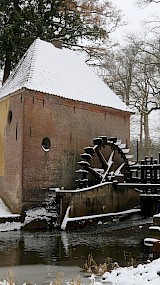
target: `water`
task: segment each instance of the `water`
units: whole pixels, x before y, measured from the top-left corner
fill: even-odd
[[[94,225],[83,229],[71,229],[67,231],[60,231],[55,229],[51,231],[25,231],[3,232],[0,233],[0,276],[6,276],[8,268],[13,268],[14,272],[19,276],[18,278],[19,282],[27,278],[32,278],[33,283],[37,277],[36,283],[40,282],[41,284],[45,282],[50,269],[54,276],[60,271],[65,272],[66,278],[70,278],[76,274],[79,274],[89,254],[91,254],[97,263],[103,263],[107,257],[111,257],[113,261],[117,261],[122,266],[126,266],[132,256],[136,263],[148,258],[148,253],[142,253],[142,240],[146,237],[148,237],[148,232],[149,220],[142,220],[140,216],[134,214],[134,217],[124,221],[115,221],[111,224]],[[127,261],[123,258],[126,257]]]

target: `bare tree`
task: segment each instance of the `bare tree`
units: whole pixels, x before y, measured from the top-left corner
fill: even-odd
[[[112,54],[112,58],[109,64],[106,64],[107,68],[106,75],[104,79],[117,94],[121,96],[126,103],[138,114],[139,118],[139,132],[140,148],[142,151],[142,146],[145,150],[145,155],[150,155],[151,143],[149,124],[149,115],[155,110],[160,108],[160,98],[159,94],[160,86],[160,68],[159,45],[159,41],[156,39],[149,42],[145,40],[140,39],[133,37],[128,38],[129,43],[125,47],[121,47]]]
[[[152,3],[160,3],[160,0],[138,0],[137,3],[139,5],[148,5]]]
[[[104,64],[104,66],[107,70],[106,74],[104,77],[104,81],[122,98],[124,102],[128,105],[130,104],[130,100],[132,89],[132,81],[134,77],[134,75],[136,63],[138,52],[139,46],[138,48],[134,46],[128,45],[124,47],[116,49]]]

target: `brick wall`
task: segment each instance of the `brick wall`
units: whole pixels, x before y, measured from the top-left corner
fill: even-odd
[[[92,138],[100,135],[115,136],[129,143],[130,130],[129,119],[129,113],[85,103],[66,99],[38,92],[26,90],[22,90],[22,92],[9,97],[8,104],[8,113],[12,111],[12,118],[11,122],[7,121],[4,132],[5,132],[5,171],[3,181],[4,191],[2,190],[1,196],[13,212],[21,212],[22,208],[29,202],[35,201],[36,198],[33,196],[34,190],[41,189],[41,192],[50,186],[55,187],[64,187],[69,189],[75,187],[74,181],[76,177],[75,170],[78,168],[76,162],[80,160],[80,153],[83,153],[83,148],[92,144]],[[49,151],[44,151],[42,147],[42,140],[46,137],[50,139],[51,145]]]
[[[22,182],[21,184],[22,176],[22,136],[23,104],[22,99],[20,93],[14,96],[9,98],[7,102],[8,106],[8,116],[5,128],[4,133],[4,172],[3,185],[4,187],[2,193],[1,191],[1,196],[4,201],[9,207],[12,211],[16,213],[21,211],[21,196]],[[9,116],[10,112],[10,118]]]
[[[76,163],[80,158],[80,153],[83,153],[83,149],[84,147],[92,144],[92,139],[98,135],[116,136],[123,139],[123,142],[129,142],[129,113],[112,109],[79,102],[37,92],[27,91],[23,94],[24,106],[23,159],[23,201],[31,200],[30,194],[32,190],[39,188],[43,189],[51,186],[56,187],[74,188],[75,185],[74,181],[76,177],[75,171],[77,167]],[[50,151],[46,152],[42,149],[42,141],[45,137],[49,138],[51,142],[51,146]]]

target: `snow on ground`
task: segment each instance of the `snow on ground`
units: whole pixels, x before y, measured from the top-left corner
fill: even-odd
[[[22,223],[20,222],[4,222],[6,223],[1,223],[0,226],[0,232],[5,232],[9,231],[20,230],[22,226]]]
[[[20,215],[11,213],[2,200],[1,198],[0,201],[0,219],[2,218],[6,218],[6,222],[2,223],[0,223],[0,232],[8,231],[19,230],[25,225],[35,220],[43,220],[49,221],[52,215],[51,213],[47,212],[45,208],[32,209],[27,211],[26,214],[25,221],[23,222],[24,223],[11,221],[12,222],[7,221],[8,218],[16,218],[20,217]]]
[[[120,268],[113,270],[111,273],[109,272],[104,273],[101,279],[101,283],[103,284],[110,285],[156,285],[160,284],[160,258],[156,260],[155,260],[150,263],[146,264],[139,264],[136,268],[132,267],[128,267]]]
[[[15,214],[11,213],[9,209],[8,209],[0,197],[0,218],[6,218],[15,217],[19,217],[20,215],[19,214]]]
[[[0,232],[12,231],[21,229],[22,224],[19,222],[7,222],[7,221],[5,223],[0,223]],[[6,206],[2,200],[1,198],[0,200],[0,218],[6,218],[6,221],[7,219],[8,218],[14,218],[12,219],[20,217],[20,215],[11,213],[9,209]]]
[[[12,218],[17,218],[21,216],[19,214],[15,214],[11,213],[9,209],[6,206],[2,200],[1,198],[0,200],[0,219],[3,218],[7,218],[5,219]],[[7,221],[4,223],[0,223],[0,232],[6,231],[19,230],[21,227],[21,223],[19,222],[7,222]]]
[[[49,222],[52,215],[51,213],[47,212],[48,211],[44,208],[36,208],[38,209],[34,208],[36,209],[31,209],[26,212],[26,216],[25,219],[24,224],[27,224],[31,222],[36,219],[41,220],[45,219],[45,220]]]

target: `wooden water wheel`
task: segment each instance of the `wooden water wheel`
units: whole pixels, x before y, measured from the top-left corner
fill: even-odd
[[[111,182],[117,180],[120,182],[124,182],[126,178],[126,175],[128,167],[131,163],[130,159],[133,157],[129,153],[130,149],[127,148],[126,144],[122,143],[123,142],[115,137],[108,138],[105,136],[101,136],[93,139],[93,146],[89,146],[84,148],[85,152],[80,155],[83,160],[76,162],[80,168],[75,172],[80,176],[76,180],[76,184],[77,188],[83,188],[98,184],[109,181]]]

